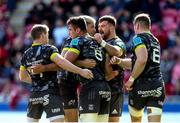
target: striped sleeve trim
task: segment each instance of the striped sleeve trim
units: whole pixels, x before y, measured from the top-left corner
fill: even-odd
[[[69,48],[68,52],[69,51],[76,53],[78,56],[80,53],[81,52],[77,49],[73,48]]]
[[[61,50],[65,50],[63,51],[68,50],[69,50],[69,48],[64,48]]]
[[[54,59],[54,57],[59,53],[52,53],[50,57],[50,60]]]
[[[26,70],[26,66],[25,68],[22,64],[20,67],[20,70]]]
[[[135,51],[141,48],[145,48],[147,47],[143,44],[139,45],[135,48]]]

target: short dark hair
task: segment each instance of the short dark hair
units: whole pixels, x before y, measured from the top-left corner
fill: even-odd
[[[87,31],[87,27],[86,22],[83,17],[70,17],[67,21],[67,25],[73,24],[72,25],[81,29],[81,31],[85,31],[86,32]]]
[[[136,15],[133,22],[134,24],[138,23],[143,27],[147,29],[150,29],[151,24],[151,20],[148,14],[144,13],[143,13]]]
[[[36,24],[32,27],[31,32],[31,36],[33,40],[40,38],[40,35],[44,33],[45,34],[47,34],[49,30],[49,29],[46,25],[40,24]]]
[[[109,23],[110,23],[115,26],[116,26],[116,21],[115,17],[114,17],[110,15],[104,15],[106,16],[102,16],[99,20],[99,22],[106,21]]]

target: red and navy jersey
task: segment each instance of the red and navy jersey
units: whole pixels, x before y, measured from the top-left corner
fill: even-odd
[[[122,93],[123,91],[123,86],[124,72],[123,68],[122,68],[117,65],[112,65],[113,70],[115,71],[115,70],[119,72],[119,75],[117,76],[113,79],[109,81],[108,82],[111,88],[111,92],[114,93],[120,93],[118,92]],[[111,45],[120,47],[122,49],[123,53],[121,56],[121,58],[125,58],[126,48],[125,44],[124,43],[119,37],[114,37],[116,38],[113,38],[109,40],[105,41],[109,44],[111,44]]]
[[[69,50],[74,52],[79,55],[78,59],[83,60],[87,58],[92,59],[94,59],[96,62],[97,63],[95,67],[91,69],[94,76],[95,77],[91,80],[90,80],[80,77],[80,81],[81,83],[85,83],[95,81],[100,81],[105,80],[105,71],[104,73],[105,65],[105,52],[101,46],[91,37],[87,35],[88,36],[77,37],[79,38],[72,39]]]
[[[52,62],[50,58],[54,53],[58,53],[58,49],[55,46],[47,44],[43,44],[41,45],[37,44],[33,44],[32,47],[31,47],[25,51],[22,57],[21,63],[21,67],[22,66],[27,69],[32,66],[37,64],[41,64],[44,65],[52,63]],[[33,75],[30,73],[29,73],[32,79],[32,87],[31,91],[49,91],[53,93],[57,93],[56,90],[59,90],[58,82],[57,77],[57,72],[55,71],[47,71],[49,72],[44,72],[39,74]]]
[[[138,78],[157,78],[162,77],[160,70],[160,44],[157,38],[155,38],[152,34],[148,33],[143,33],[141,34],[136,34],[138,35],[134,36],[133,41],[133,45],[132,50],[133,54],[132,59],[132,69],[134,66],[135,62],[137,58],[135,52],[136,47],[140,46],[141,45],[145,45],[146,48],[148,53],[148,57],[147,62],[144,69],[142,73]]]

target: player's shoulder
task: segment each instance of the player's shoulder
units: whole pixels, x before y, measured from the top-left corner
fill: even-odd
[[[73,39],[72,38],[70,45],[74,45],[77,46],[81,40],[80,37],[78,37]]]
[[[133,45],[135,46],[143,43],[143,41],[142,34],[138,34],[134,36],[133,39]]]
[[[121,38],[117,36],[114,38],[115,43],[116,42],[123,42]]]

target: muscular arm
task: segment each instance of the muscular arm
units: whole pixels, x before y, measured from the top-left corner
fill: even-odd
[[[105,47],[104,47],[109,55],[111,56],[115,56],[120,57],[123,53],[123,51],[120,47],[111,45],[107,43],[106,43]]]
[[[80,71],[81,73],[82,69],[76,66],[71,63],[73,60],[71,58],[67,57],[67,60],[60,55],[61,54],[56,53],[55,55],[51,57],[51,60],[60,67],[66,70],[74,73],[81,74]]]
[[[130,69],[131,71],[132,67],[132,62],[130,58],[126,58],[122,59],[117,57],[118,56],[113,56],[110,61],[111,64],[116,64],[123,68],[128,69]]]
[[[131,70],[132,68],[132,62],[130,58],[124,58],[126,59],[121,59],[121,63],[119,64],[117,64],[123,68]]]
[[[105,68],[105,79],[108,81],[112,80],[113,78],[119,74],[118,71],[113,71],[112,66],[109,62],[110,61],[110,57],[107,53],[106,55]]]
[[[139,47],[138,49],[138,46],[135,50],[135,53],[137,57],[136,62],[135,60],[135,64],[132,71],[131,76],[135,79],[142,73],[145,67],[147,61],[148,55],[146,47],[145,46],[143,47]]]
[[[19,72],[19,77],[20,81],[22,81],[28,83],[32,83],[32,80],[29,74],[26,69],[22,66],[21,65]]]
[[[45,65],[44,66],[44,71],[42,72],[49,71],[55,71],[62,70],[59,66],[54,63],[51,64]],[[64,50],[62,50],[61,54],[64,58],[64,56],[68,50],[66,49]]]

